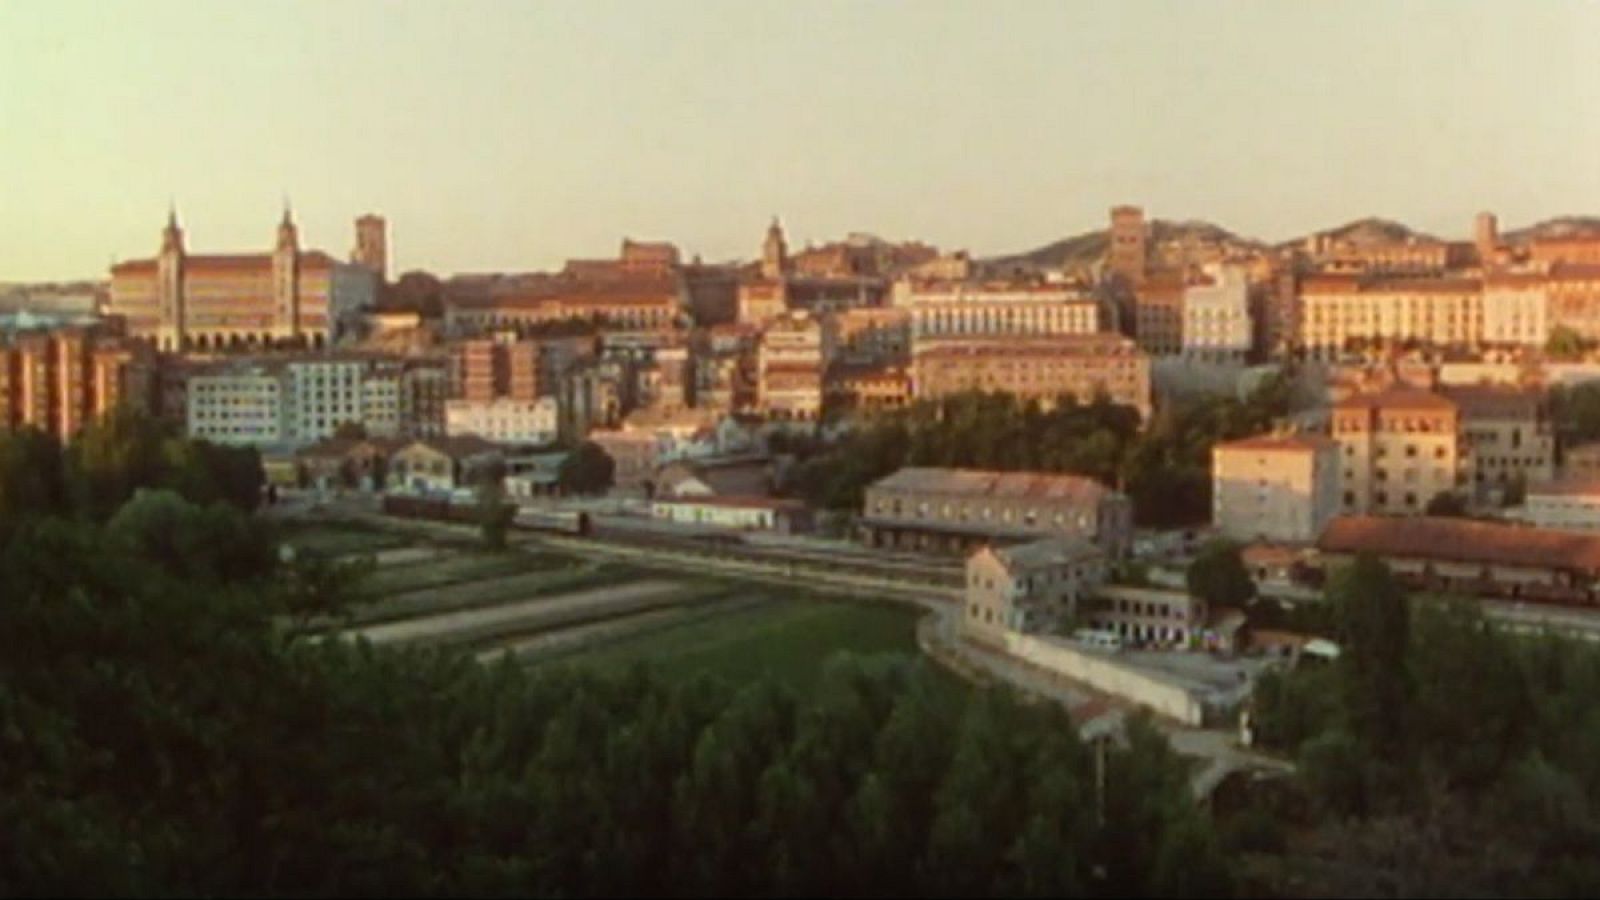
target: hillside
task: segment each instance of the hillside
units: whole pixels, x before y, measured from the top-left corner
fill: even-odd
[[[1002,269],[1027,269],[1086,266],[1096,262],[1106,253],[1109,238],[1105,228],[1081,233],[1022,253],[988,258],[980,261],[986,266]],[[1149,223],[1149,244],[1152,255],[1161,256],[1161,248],[1167,246],[1219,244],[1238,250],[1259,249],[1265,245],[1251,239],[1243,238],[1213,223],[1195,220],[1177,222],[1157,219]]]
[[[1600,234],[1600,217],[1569,215],[1544,220],[1530,226],[1501,233],[1502,240],[1508,243],[1516,244],[1541,239]]]
[[[1418,231],[1398,221],[1375,217],[1366,217],[1330,229],[1326,229],[1279,243],[1278,248],[1288,248],[1302,245],[1311,236],[1327,236],[1336,241],[1347,241],[1357,246],[1371,246],[1394,243],[1402,243],[1412,239],[1424,241],[1439,240],[1432,235]]]

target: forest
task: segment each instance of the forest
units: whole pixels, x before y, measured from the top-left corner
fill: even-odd
[[[1261,433],[1289,412],[1290,378],[1281,376],[1268,380],[1243,400],[1230,397],[1197,397],[1160,403],[1144,429],[1136,411],[1101,398],[1086,405],[1067,395],[1047,409],[1035,400],[1022,401],[1010,394],[972,392],[916,402],[908,409],[880,414],[862,421],[831,447],[804,441],[785,442],[778,448],[796,453],[797,463],[782,489],[818,507],[834,510],[859,510],[865,486],[903,466],[936,466],[1062,472],[1084,475],[1128,492],[1134,503],[1136,523],[1153,528],[1206,522],[1211,513],[1211,448],[1215,443]]]
[[[1308,663],[1269,673],[1259,682],[1251,705],[1256,741],[1297,760],[1297,785],[1307,806],[1288,816],[1285,807],[1255,812],[1300,830],[1292,853],[1271,860],[1261,877],[1285,890],[1311,882],[1331,896],[1592,896],[1600,877],[1600,714],[1592,699],[1600,692],[1600,653],[1587,643],[1550,635],[1512,635],[1488,620],[1475,600],[1409,595],[1380,561],[1365,557],[1334,575],[1327,587],[1331,625],[1342,652],[1333,664]]]

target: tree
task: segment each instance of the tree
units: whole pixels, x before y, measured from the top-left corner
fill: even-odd
[[[584,441],[563,460],[558,471],[558,482],[563,492],[570,494],[596,494],[606,492],[613,484],[615,464],[611,457],[597,444],[591,441]]]
[[[1583,357],[1590,347],[1590,343],[1569,326],[1557,325],[1550,330],[1545,349],[1546,355],[1558,359],[1578,359]]]
[[[358,441],[367,439],[368,435],[364,424],[358,421],[346,421],[338,424],[333,435],[336,440]]]
[[[1186,585],[1190,594],[1205,601],[1211,606],[1241,606],[1255,595],[1255,586],[1242,560],[1240,547],[1236,543],[1218,539],[1207,544],[1191,563],[1186,572]]]
[[[67,501],[61,447],[50,434],[32,426],[12,431],[0,429],[0,541],[6,539],[8,530],[28,518],[64,513]]]
[[[75,507],[93,518],[103,520],[130,498],[138,487],[158,485],[167,469],[162,446],[168,432],[159,422],[128,407],[119,407],[85,426],[67,450],[68,480],[75,496]]]
[[[516,514],[516,506],[507,501],[504,483],[503,466],[496,466],[495,471],[484,472],[477,487],[478,519],[485,547],[493,551],[505,550],[508,530]]]
[[[1455,492],[1447,490],[1438,493],[1429,501],[1425,508],[1427,516],[1467,518],[1468,513],[1465,501]]]
[[[1411,755],[1407,730],[1412,714],[1413,687],[1407,659],[1410,647],[1410,618],[1405,591],[1384,563],[1369,554],[1359,554],[1352,563],[1335,572],[1327,588],[1327,599],[1336,611],[1341,654],[1338,660],[1343,708],[1352,734],[1376,760],[1402,768]]]

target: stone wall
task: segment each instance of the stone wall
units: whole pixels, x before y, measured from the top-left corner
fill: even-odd
[[[1155,713],[1193,727],[1202,727],[1204,718],[1202,704],[1188,690],[1122,664],[1111,656],[1074,646],[1066,640],[1044,636],[1026,635],[1013,632],[1006,636],[1006,652],[1024,661],[1080,682],[1096,690],[1150,707]]]

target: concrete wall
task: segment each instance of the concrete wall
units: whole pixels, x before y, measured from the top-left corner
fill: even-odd
[[[1198,727],[1203,724],[1203,705],[1184,688],[1166,682],[1122,664],[1113,657],[1085,649],[1079,649],[1064,639],[1011,633],[1006,636],[1006,652],[1022,660],[1083,683],[1094,689],[1150,707],[1154,712],[1187,725]]]

